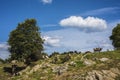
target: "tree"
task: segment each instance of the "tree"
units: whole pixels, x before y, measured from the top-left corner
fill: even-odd
[[[36,54],[37,56],[39,51],[40,54],[43,50],[43,41],[42,39],[39,31],[40,29],[37,25],[37,23],[35,19],[29,19],[25,20],[23,23],[19,23],[17,27],[17,28],[10,33],[8,43],[10,46],[9,50],[11,54],[11,58],[13,61],[13,59],[17,60],[21,60],[23,61],[25,59],[32,59],[32,56],[30,55],[34,55],[34,58]]]
[[[110,37],[110,41],[111,39],[112,41],[113,46],[117,49],[120,49],[120,24],[118,24],[114,29],[113,27],[112,34]]]

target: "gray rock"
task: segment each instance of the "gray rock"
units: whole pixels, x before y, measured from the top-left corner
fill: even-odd
[[[86,60],[88,59],[84,60],[84,64],[87,66],[90,66],[96,64],[94,61],[90,60]]]
[[[66,66],[56,66],[52,68],[53,72],[58,74],[59,75],[60,75],[66,71],[67,71],[68,67]]]
[[[100,61],[104,62],[110,60],[107,58],[101,58]]]
[[[76,63],[73,61],[69,63],[70,66],[74,66],[75,68]]]

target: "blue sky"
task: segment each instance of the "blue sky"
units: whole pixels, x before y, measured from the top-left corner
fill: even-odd
[[[105,51],[107,49],[112,49],[111,43],[108,37],[112,34],[111,33],[112,28],[116,26],[116,24],[120,22],[120,0],[0,0],[0,29],[0,57],[4,58],[8,57],[9,52],[8,54],[7,47],[8,47],[7,43],[6,43],[9,37],[9,33],[16,28],[16,27],[19,22],[23,22],[26,19],[31,18],[35,18],[37,21],[39,27],[40,25],[42,37],[46,40],[44,45],[45,49],[45,53],[46,52],[50,53],[56,51],[62,52],[66,51],[75,50],[82,51],[91,50],[91,52],[94,47],[103,47]]]

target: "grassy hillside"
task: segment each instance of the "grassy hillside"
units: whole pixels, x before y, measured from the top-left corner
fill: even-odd
[[[12,63],[0,63],[0,80],[120,80],[120,51],[107,51],[109,52],[92,53],[82,54],[84,53],[78,54],[74,53],[70,54],[58,54],[49,58],[48,58],[44,60],[40,60],[36,62],[33,63],[25,68],[24,66],[25,66],[22,62],[18,62],[17,64],[21,69],[18,76],[12,76],[9,71],[4,71],[3,67],[11,68]]]

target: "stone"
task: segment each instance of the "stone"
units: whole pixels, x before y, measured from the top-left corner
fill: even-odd
[[[76,63],[73,61],[69,63],[70,66],[74,66],[75,68]]]
[[[117,68],[111,68],[110,71],[119,75],[120,75],[120,70]]]
[[[110,60],[107,58],[101,58],[100,61],[104,62]]]
[[[90,66],[95,64],[95,62],[91,60],[86,60],[88,59],[84,60],[84,64],[87,66]]]
[[[53,72],[58,74],[59,75],[60,75],[66,71],[67,71],[68,67],[66,66],[56,66],[52,68]]]

